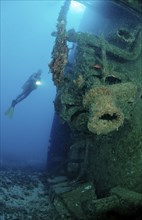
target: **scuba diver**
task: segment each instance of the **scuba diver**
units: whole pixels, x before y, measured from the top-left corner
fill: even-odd
[[[22,87],[23,90],[21,94],[17,96],[17,98],[13,100],[12,101],[11,105],[5,113],[5,115],[10,116],[8,117],[12,118],[14,111],[15,106],[29,95],[33,90],[37,89],[38,85],[42,84],[41,83],[40,81],[41,79],[41,75],[42,71],[40,70],[36,71],[38,72],[32,74],[24,84]]]

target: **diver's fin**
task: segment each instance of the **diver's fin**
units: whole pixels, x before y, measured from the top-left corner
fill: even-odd
[[[14,109],[13,107],[9,107],[7,111],[6,110],[5,115],[9,117],[10,118],[12,118],[13,117]]]

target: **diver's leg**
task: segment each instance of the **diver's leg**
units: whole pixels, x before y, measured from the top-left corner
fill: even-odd
[[[29,95],[32,91],[33,90],[28,90],[25,92],[23,92],[19,95],[18,95],[16,99],[12,101],[11,105],[7,110],[5,113],[5,115],[6,115],[11,118],[12,118],[14,111],[15,106]]]
[[[18,96],[17,97],[15,101],[16,101],[16,104],[20,102],[28,96],[32,91],[33,90],[29,90],[25,92],[24,91]]]
[[[14,107],[16,106],[17,102],[16,100],[13,100],[11,104],[11,107],[15,108]]]
[[[21,94],[16,97],[17,102],[20,102],[22,98],[25,94],[25,92],[24,90]]]
[[[5,115],[9,117],[10,118],[12,118],[14,111],[15,105],[16,107],[17,101],[15,100],[13,100],[10,107],[6,110]]]

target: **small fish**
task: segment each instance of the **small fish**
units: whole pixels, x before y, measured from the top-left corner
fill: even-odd
[[[95,64],[91,66],[94,68],[97,69],[102,69],[102,66],[99,64]]]

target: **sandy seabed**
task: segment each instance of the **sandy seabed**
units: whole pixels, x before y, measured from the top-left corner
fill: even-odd
[[[55,213],[54,209],[51,205],[49,199],[49,191],[46,174],[44,172],[40,171],[33,171],[13,170],[1,170],[0,173],[0,220],[49,220],[58,219]]]

